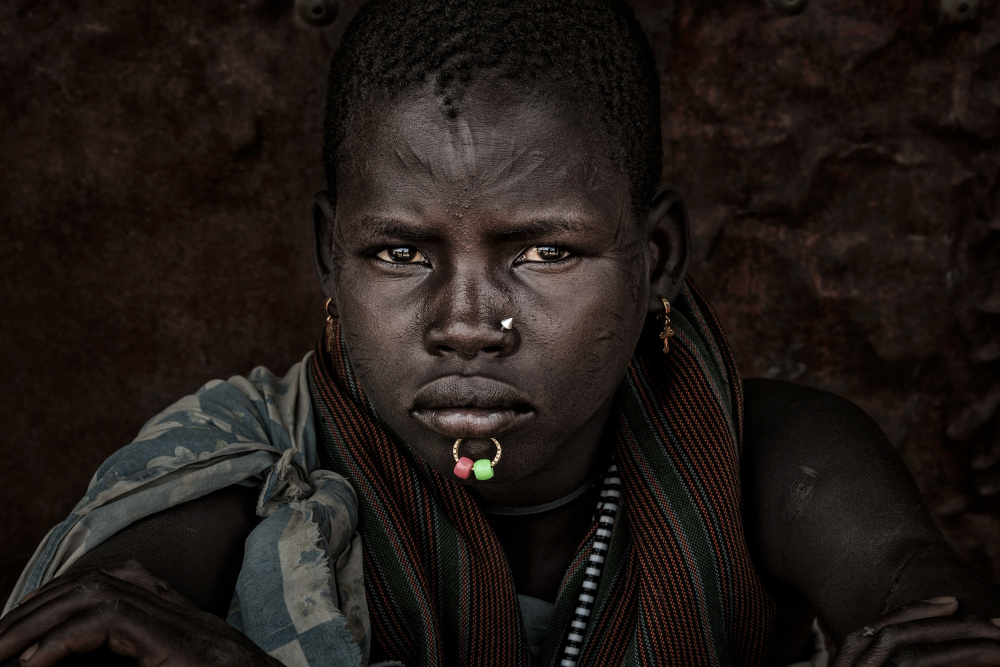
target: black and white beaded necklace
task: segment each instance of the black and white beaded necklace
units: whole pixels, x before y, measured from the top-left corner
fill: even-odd
[[[570,625],[560,651],[561,656],[560,667],[576,667],[584,637],[589,623],[605,562],[609,549],[611,536],[621,498],[621,482],[616,465],[612,463],[605,475],[597,508],[598,523],[594,541],[589,555],[584,577],[576,608],[571,618]]]
[[[589,622],[610,544],[610,540],[620,502],[621,482],[616,465],[612,462],[603,477],[596,513],[598,523],[594,541],[590,551],[582,585],[575,610],[571,618],[570,625],[559,652],[562,657],[559,667],[576,667],[581,647]],[[565,506],[591,489],[601,476],[600,471],[570,494],[544,504],[521,507],[493,506],[481,506],[486,513],[503,516],[523,516],[544,513]]]

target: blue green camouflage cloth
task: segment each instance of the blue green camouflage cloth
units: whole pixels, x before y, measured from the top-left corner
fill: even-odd
[[[20,599],[66,570],[85,553],[138,519],[235,484],[250,485],[260,489],[256,510],[261,520],[246,541],[244,559],[227,621],[282,663],[293,666],[367,664],[370,642],[370,628],[364,588],[361,539],[357,531],[357,500],[353,488],[340,474],[318,468],[316,435],[305,369],[312,352],[280,378],[261,366],[247,376],[209,382],[193,395],[185,397],[148,422],[133,442],[112,455],[97,471],[86,494],[67,519],[48,533],[22,574],[3,612],[8,613]]]

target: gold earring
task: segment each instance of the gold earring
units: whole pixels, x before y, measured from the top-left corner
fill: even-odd
[[[327,315],[326,322],[327,322],[326,329],[327,348],[331,355],[333,354],[333,342],[335,322],[335,315],[331,311],[330,307],[333,302],[333,298],[328,298],[324,307]]]
[[[666,354],[669,352],[669,339],[675,334],[669,315],[671,311],[671,307],[669,301],[666,299],[661,297],[665,312],[663,317],[665,321],[663,331],[658,335],[664,342],[663,353]]]

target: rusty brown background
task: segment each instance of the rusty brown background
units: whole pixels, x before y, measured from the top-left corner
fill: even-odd
[[[311,349],[324,321],[310,256],[309,200],[323,184],[320,160],[322,100],[328,60],[359,0],[345,0],[334,23],[321,29],[303,23],[292,0],[134,2],[130,0],[8,0],[0,4],[0,310],[2,467],[0,473],[0,594],[4,597],[44,532],[67,514],[102,459],[129,440],[147,418],[210,378],[245,372],[259,363],[281,371]],[[785,16],[761,0],[641,0],[634,4],[658,52],[663,81],[666,184],[687,196],[696,233],[694,273],[720,312],[746,375],[782,378],[835,391],[855,400],[875,417],[912,468],[943,528],[965,555],[995,578],[1000,572],[1000,378],[1000,152],[1000,3],[974,0],[812,0],[800,15]]]

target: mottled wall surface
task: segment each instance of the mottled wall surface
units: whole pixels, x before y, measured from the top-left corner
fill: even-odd
[[[695,231],[696,273],[719,312],[745,375],[786,379],[837,392],[857,402],[876,419],[913,471],[939,523],[963,554],[996,578],[1000,571],[1000,283],[1000,4],[989,1],[972,21],[951,24],[939,7],[976,14],[979,3],[890,0],[812,0],[798,16],[779,17],[762,2],[689,2],[677,2],[673,11],[645,12],[662,48],[666,183],[687,196]]]
[[[344,2],[331,26],[314,29],[298,18],[292,0],[139,3],[120,0],[19,0],[0,4],[0,299],[2,462],[0,474],[0,594],[5,594],[45,531],[68,512],[102,459],[129,440],[145,419],[210,378],[245,372],[258,363],[282,370],[310,350],[323,325],[322,301],[313,276],[308,210],[311,194],[323,186],[319,149],[324,81],[331,52],[358,2]],[[1000,76],[1000,7],[990,1],[971,21],[945,26],[936,0],[812,0],[799,16],[783,16],[762,1],[648,0],[634,3],[657,48],[663,77],[666,184],[689,200],[695,239],[694,273],[718,309],[746,374],[787,379],[843,393],[873,414],[911,467],[943,528],[964,554],[984,569],[1000,575],[1000,377]]]

